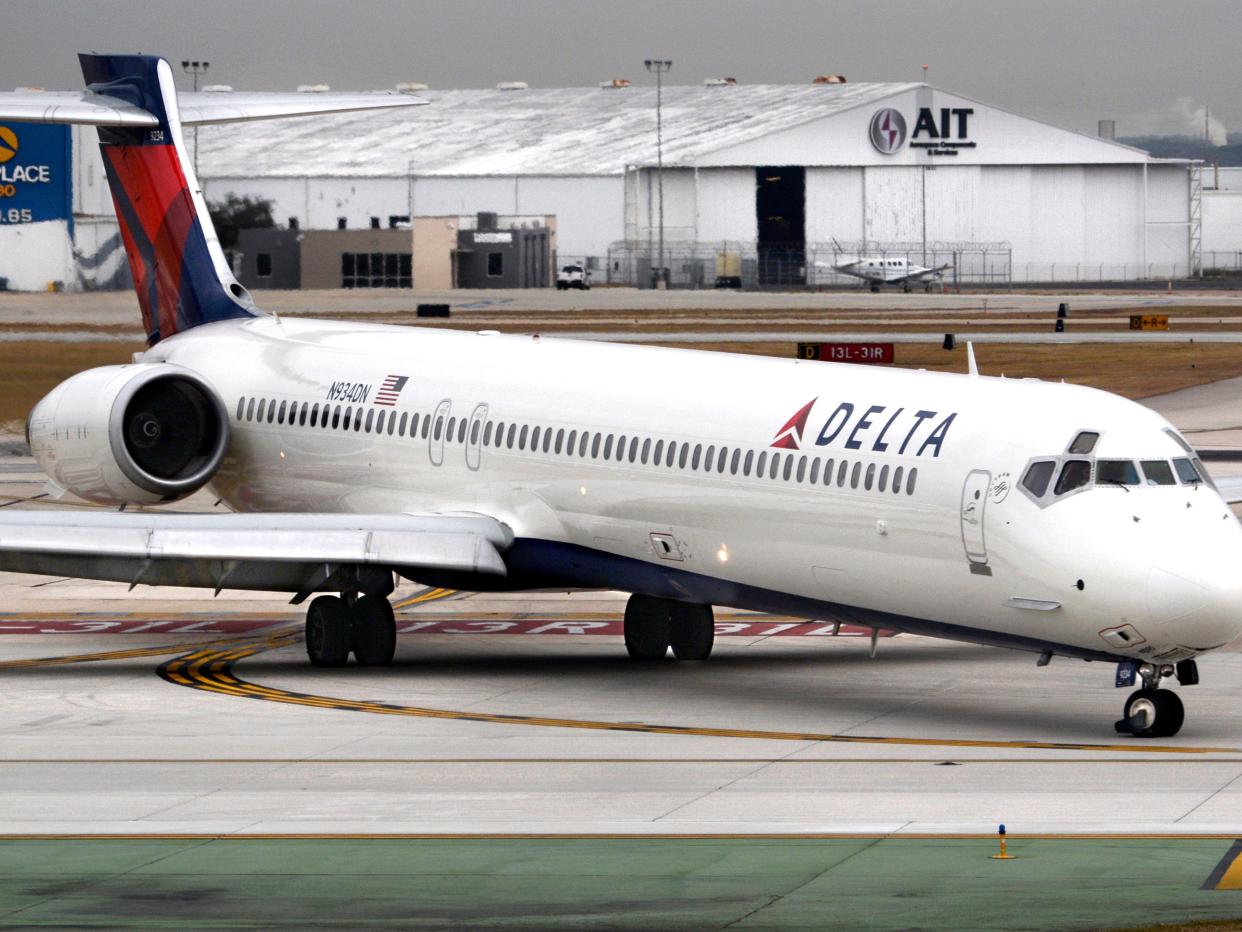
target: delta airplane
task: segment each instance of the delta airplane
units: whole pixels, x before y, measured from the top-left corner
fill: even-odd
[[[900,285],[906,293],[910,293],[912,283],[922,283],[929,292],[935,282],[943,283],[943,273],[953,267],[951,263],[935,267],[925,267],[912,263],[908,257],[894,258],[883,256],[868,256],[836,263],[817,262],[816,266],[861,279],[869,283],[872,293],[879,292],[881,284]]]
[[[30,448],[53,485],[103,509],[0,512],[0,569],[142,584],[281,591],[309,604],[305,640],[309,661],[322,667],[389,664],[394,657],[393,577],[467,590],[618,589],[632,593],[624,612],[625,647],[635,660],[705,660],[713,648],[715,604],[1002,646],[1113,665],[1117,686],[1138,684],[1116,729],[1137,736],[1171,736],[1183,724],[1183,704],[1166,682],[1197,683],[1196,656],[1242,636],[1242,528],[1184,438],[1160,415],[1113,394],[1067,384],[503,335],[281,318],[261,313],[227,268],[184,147],[172,70],[157,57],[82,55],[89,93],[68,98],[0,94],[0,117],[96,123],[150,346],[130,364],[95,368],[68,378],[35,406],[26,425]],[[233,101],[195,99],[183,111],[201,123],[295,112],[273,100]],[[180,499],[206,487],[230,509],[198,515],[134,509]],[[301,108],[333,109],[331,100],[301,101]]]

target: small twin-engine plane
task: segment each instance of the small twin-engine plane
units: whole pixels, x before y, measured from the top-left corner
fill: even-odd
[[[908,257],[894,257],[875,255],[840,261],[833,263],[817,262],[816,266],[861,279],[869,284],[873,293],[879,292],[882,285],[900,286],[908,294],[912,289],[912,284],[923,284],[926,291],[931,291],[934,285],[938,284],[943,288],[943,273],[953,267],[951,263],[935,267],[925,267],[912,263]],[[834,245],[841,249],[834,239]]]

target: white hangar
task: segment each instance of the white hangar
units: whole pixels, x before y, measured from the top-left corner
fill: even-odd
[[[1198,272],[1201,253],[1201,180],[1195,163],[1154,159],[1141,150],[1053,126],[922,83],[787,86],[704,85],[663,88],[664,261],[674,285],[703,283],[723,252],[751,259],[761,284],[831,283],[833,258],[845,253],[913,254],[956,265],[962,281],[1059,281],[1181,277]],[[642,281],[659,254],[656,88],[612,85],[597,88],[418,91],[430,105],[401,111],[200,130],[199,166],[209,200],[231,192],[273,198],[279,224],[292,219],[303,230],[403,226],[412,218],[494,213],[554,216],[560,262],[586,260],[597,278]]]

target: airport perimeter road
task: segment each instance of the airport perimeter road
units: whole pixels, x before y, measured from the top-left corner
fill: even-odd
[[[419,303],[449,303],[452,314],[466,317],[513,312],[540,312],[749,310],[753,311],[859,309],[881,311],[922,311],[1000,313],[1055,311],[1059,303],[1068,302],[1073,310],[1143,307],[1158,313],[1161,308],[1192,307],[1242,308],[1242,292],[1136,290],[1132,291],[1014,292],[946,294],[852,291],[808,292],[660,291],[625,288],[597,288],[584,292],[559,292],[552,289],[419,291],[407,290],[261,291],[253,293],[258,306],[278,313],[331,316],[339,313],[388,315],[413,312]],[[130,326],[140,332],[140,313],[133,291],[61,294],[0,293],[0,328],[10,326],[87,324],[97,326]]]

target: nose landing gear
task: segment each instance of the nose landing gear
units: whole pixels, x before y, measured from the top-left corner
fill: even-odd
[[[311,604],[307,614],[305,642],[309,661],[315,667],[343,667],[352,651],[359,666],[384,666],[391,665],[395,651],[395,621],[392,608],[387,599],[377,595],[349,596],[344,598],[333,596],[319,596]]]
[[[1143,686],[1129,696],[1125,704],[1122,719],[1116,722],[1115,727],[1118,733],[1141,737],[1170,737],[1177,734],[1184,723],[1185,713],[1183,704],[1177,693],[1157,686],[1163,677],[1174,675],[1174,667],[1167,665],[1156,665],[1144,663],[1139,665],[1135,672],[1141,677]],[[1177,674],[1185,686],[1197,683],[1197,672],[1191,660],[1178,665]]]

